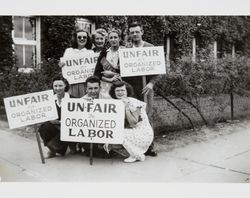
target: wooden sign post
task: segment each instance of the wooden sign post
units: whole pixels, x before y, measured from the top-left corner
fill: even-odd
[[[7,115],[8,122],[10,129],[31,125],[35,125],[35,132],[41,159],[42,163],[45,163],[38,131],[36,124],[41,123],[48,121],[57,119],[58,117],[57,111],[54,98],[53,89],[45,91],[10,97],[4,99],[4,103]]]
[[[39,136],[37,125],[34,125],[34,128],[35,132],[38,145],[40,155],[42,163],[45,164],[45,158],[44,157],[42,148],[40,138],[40,134]]]

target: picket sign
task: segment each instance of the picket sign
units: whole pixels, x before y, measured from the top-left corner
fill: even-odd
[[[88,77],[93,75],[96,63],[97,63],[98,55],[98,53],[95,53],[92,51],[84,53],[84,58],[82,54],[78,54],[71,56],[64,57],[60,58],[60,61],[66,64],[64,65],[66,66],[62,67],[62,73],[63,77],[67,79],[69,83],[69,84],[73,84],[85,82]]]
[[[165,59],[163,46],[157,46],[155,47],[147,47],[125,48],[119,49],[119,55],[120,67],[121,75],[122,77],[141,76],[164,74],[166,73]]]
[[[7,115],[8,122],[10,129],[12,129],[30,125],[35,125],[35,131],[38,145],[42,163],[46,163],[45,162],[42,150],[41,143],[36,124],[45,122],[50,120],[54,120],[58,118],[58,116],[54,97],[53,90],[44,91],[22,95],[15,96],[4,98],[4,102],[5,108]]]
[[[62,102],[61,121],[61,140],[71,142],[86,142],[90,143],[90,154],[93,155],[93,143],[122,144],[123,140],[124,118],[125,114],[124,109],[124,104],[121,100],[107,99],[94,99],[92,102],[85,99],[68,98],[70,99],[65,100]],[[92,164],[92,156],[90,156],[90,164]]]
[[[104,143],[115,144],[121,144],[123,141],[124,117],[124,105],[121,100],[109,99],[95,99],[92,101],[80,98],[70,98],[62,102],[61,121],[61,140],[65,141],[74,142]]]

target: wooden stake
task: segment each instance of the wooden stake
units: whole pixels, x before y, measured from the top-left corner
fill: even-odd
[[[145,87],[147,83],[146,82],[146,76],[142,76],[142,81],[143,89]],[[147,97],[148,96],[144,95],[144,102],[147,103]]]
[[[36,124],[35,127],[35,132],[38,145],[39,150],[42,163],[45,164],[45,159],[43,153],[41,144],[40,137],[38,133],[38,129]]]
[[[90,143],[90,165],[94,164],[93,163],[93,143]]]

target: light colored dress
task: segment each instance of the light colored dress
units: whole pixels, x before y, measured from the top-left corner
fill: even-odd
[[[78,83],[76,84],[72,84],[70,85],[69,94],[77,98],[80,98],[85,94],[86,90],[85,90],[86,88],[85,83]],[[81,49],[71,48],[67,48],[64,53],[63,57],[71,57],[79,54],[83,54],[82,55],[84,58],[85,54],[86,53],[93,50],[89,50],[85,48]]]
[[[134,112],[135,111],[139,108],[141,109],[140,118],[141,121],[138,122],[135,127],[131,128],[125,128],[124,131],[124,140],[123,145],[126,150],[127,150],[131,157],[133,157],[139,160],[143,158],[144,157],[144,153],[147,151],[153,140],[154,135],[153,130],[149,122],[146,112],[146,103],[143,102],[134,98],[128,97],[129,101],[129,107],[130,111]]]

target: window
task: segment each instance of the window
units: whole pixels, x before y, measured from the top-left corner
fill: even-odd
[[[14,43],[14,49],[16,57],[17,58],[16,65],[21,71],[22,71],[25,67],[27,71],[31,70],[26,68],[33,68],[37,67],[40,62],[40,21],[39,17],[14,16],[13,19],[14,29],[12,34]]]
[[[86,30],[91,34],[94,32],[95,28],[95,24],[90,21],[90,20],[83,18],[77,18],[76,23],[77,30],[78,29],[82,29]]]

